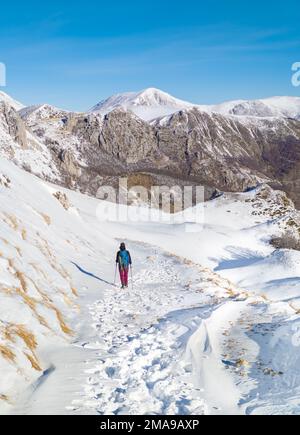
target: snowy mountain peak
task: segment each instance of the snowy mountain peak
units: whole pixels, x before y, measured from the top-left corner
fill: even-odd
[[[40,120],[52,118],[61,117],[66,113],[68,113],[68,112],[51,105],[46,104],[42,104],[40,105],[36,105],[32,106],[24,107],[20,110],[20,116],[24,119],[33,121],[34,120]]]
[[[283,97],[273,97],[264,99],[252,100],[242,100],[230,101],[214,106],[210,106],[213,111],[226,115],[244,116],[264,118],[270,117],[289,118],[300,119],[300,97]]]
[[[133,112],[141,118],[147,121],[159,117],[169,115],[177,111],[188,108],[192,108],[193,104],[176,98],[167,93],[155,88],[149,88],[136,93],[132,92],[129,93],[117,94],[99,103],[91,109],[91,112],[97,112],[101,114],[106,114],[117,108],[122,108]]]
[[[264,99],[252,100],[235,100],[213,105],[199,105],[178,99],[165,92],[155,88],[149,88],[136,93],[132,92],[117,94],[99,103],[89,111],[96,112],[104,115],[118,108],[130,111],[146,121],[150,121],[156,118],[160,118],[171,115],[181,110],[186,110],[195,108],[208,113],[218,113],[227,116],[266,118],[272,117],[300,119],[300,97],[273,97]]]
[[[192,107],[192,104],[176,98],[167,93],[155,88],[149,88],[143,91],[142,91],[136,95],[132,103],[137,105],[152,106],[164,106],[173,107],[179,109],[183,107]]]
[[[0,91],[0,102],[4,102],[8,104],[13,107],[17,111],[25,107],[24,106],[24,105],[18,101],[14,99],[5,93]]]

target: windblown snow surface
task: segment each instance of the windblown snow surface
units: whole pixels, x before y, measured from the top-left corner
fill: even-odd
[[[265,200],[261,188],[242,194],[227,194],[205,204],[203,225],[186,223],[183,216],[176,216],[174,222],[101,222],[104,210],[113,207],[97,200],[47,183],[1,159],[0,164],[1,223],[0,232],[0,413],[5,414],[199,414],[296,414],[300,412],[300,353],[299,349],[300,311],[300,252],[288,250],[275,250],[269,243],[270,236],[280,234],[282,222],[287,218],[277,215],[277,193]],[[123,291],[113,285],[115,268],[114,259],[120,240],[125,240],[134,260],[133,279],[128,290]],[[58,190],[67,196],[68,202],[59,200]]]

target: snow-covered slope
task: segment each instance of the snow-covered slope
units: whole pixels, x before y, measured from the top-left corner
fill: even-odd
[[[68,116],[72,116],[72,113],[47,104],[41,104],[43,105],[31,106],[26,107],[19,111],[20,116],[26,125],[38,138],[42,142],[46,145],[52,144],[53,147],[60,140],[61,151],[69,146],[73,147],[71,152],[76,153],[76,145],[78,145],[78,140],[67,132],[64,127]]]
[[[4,102],[8,104],[13,107],[16,111],[20,110],[25,107],[24,105],[11,97],[5,93],[1,91],[0,92],[0,102]]]
[[[39,138],[31,132],[26,126],[14,108],[6,102],[0,102],[0,153],[1,157],[6,157],[13,161],[19,166],[25,168],[29,171],[49,180],[58,181],[61,179],[52,157],[49,147],[37,139]]]
[[[131,111],[144,120],[148,121],[170,115],[178,111],[191,109],[195,107],[202,111],[209,113],[215,112],[226,116],[253,117],[265,118],[274,117],[300,119],[300,97],[274,97],[265,99],[253,100],[240,100],[230,101],[215,105],[200,105],[180,100],[158,89],[150,88],[137,93],[125,93],[115,95],[99,103],[90,110],[95,113],[106,114],[117,108]]]
[[[300,349],[296,343],[300,304],[299,251],[277,250],[269,244],[270,239],[291,231],[295,237],[299,235],[299,215],[285,195],[264,186],[243,194],[225,194],[204,205],[204,226],[188,223],[189,232],[185,231],[188,218],[180,214],[173,216],[173,221],[136,222],[137,213],[149,213],[131,208],[133,222],[106,221],[98,220],[111,205],[47,183],[1,159],[0,164],[0,263],[0,412],[25,413],[117,414],[156,413],[297,413],[300,378],[299,363]],[[120,239],[126,239],[134,261],[134,286],[124,293],[113,286],[115,253]]]
[[[20,116],[28,121],[29,124],[41,121],[47,119],[58,119],[60,120],[70,112],[68,112],[63,110],[47,104],[40,105],[24,107],[19,111]]]
[[[0,260],[1,264],[0,281],[0,362],[1,369],[0,386],[0,409],[13,403],[19,393],[42,375],[44,371],[50,368],[50,363],[42,360],[40,352],[42,347],[54,343],[63,343],[70,340],[72,332],[67,325],[67,318],[76,313],[76,293],[65,257],[67,251],[62,255],[58,253],[62,247],[68,245],[54,229],[58,221],[63,222],[65,214],[62,206],[52,195],[49,189],[42,181],[19,169],[2,158],[0,166],[0,193],[1,197],[0,218],[1,222],[0,239]]]
[[[267,118],[268,117],[291,118],[296,119],[300,119],[300,97],[286,97],[275,97],[257,100],[239,100],[226,102],[218,105],[210,106],[210,110],[226,115],[233,115],[243,117],[243,116]]]
[[[90,111],[102,114],[106,114],[117,108],[120,108],[131,111],[141,118],[148,121],[160,117],[168,115],[180,110],[192,108],[193,104],[180,100],[160,90],[154,88],[150,88],[137,93],[124,93],[115,95],[99,103],[90,110]]]

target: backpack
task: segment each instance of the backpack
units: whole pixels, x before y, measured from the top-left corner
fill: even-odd
[[[120,266],[124,268],[128,268],[129,266],[129,255],[128,251],[124,250],[126,251],[120,251],[119,256],[119,262]]]

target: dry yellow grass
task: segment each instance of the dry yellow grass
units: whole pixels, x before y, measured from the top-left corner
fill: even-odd
[[[43,239],[39,233],[37,233],[37,234],[41,240],[41,243],[38,243],[37,245],[40,251],[44,256],[50,264],[53,269],[55,270],[65,279],[71,280],[71,278],[69,274],[64,267],[59,264],[56,257],[50,247],[47,241],[48,240]]]
[[[13,336],[9,328],[10,327],[7,327],[3,330],[2,331],[4,339],[8,341],[13,342],[15,341]]]
[[[239,367],[249,367],[250,365],[250,364],[247,360],[243,359],[240,359],[236,362],[236,366]]]
[[[43,316],[39,315],[36,311],[35,314],[40,324],[46,328],[50,330],[51,330],[51,328],[46,321]]]
[[[29,278],[28,279],[32,284],[37,292],[41,297],[43,302],[52,302],[52,301],[46,293],[42,291],[33,279]]]
[[[15,292],[20,296],[21,296],[24,302],[34,313],[40,324],[50,329],[51,329],[44,318],[38,314],[36,307],[37,304],[42,304],[55,312],[57,318],[60,325],[62,331],[66,334],[70,335],[74,332],[67,326],[60,311],[54,306],[49,298],[43,292],[39,291],[43,299],[42,301],[38,301],[26,294],[25,290],[16,287]],[[37,290],[39,288],[36,286]]]
[[[30,309],[35,310],[36,308],[36,300],[24,293],[20,288],[16,288],[15,290],[17,294],[17,295],[21,296],[24,301],[26,305],[30,307]]]
[[[0,291],[6,294],[10,294],[9,295],[13,294],[14,291],[10,288],[4,286],[0,284]]]
[[[12,215],[10,215],[6,213],[4,213],[5,218],[4,221],[5,222],[14,230],[16,231],[18,228],[18,221],[16,217]]]
[[[40,273],[42,276],[46,281],[49,280],[49,279],[46,274],[39,266],[34,263],[29,263],[31,267],[32,266],[36,271],[36,272]]]
[[[76,288],[75,287],[71,287],[71,290],[74,296],[75,295],[77,298],[78,296],[78,292]]]
[[[0,400],[7,402],[9,402],[9,400],[8,396],[4,394],[0,394]]]
[[[40,367],[37,356],[36,357],[35,351],[37,347],[37,342],[34,334],[29,331],[24,325],[18,324],[11,324],[5,328],[4,334],[4,338],[12,343],[16,343],[15,337],[19,337],[23,341],[27,348],[31,353],[23,352],[24,354],[30,362],[33,368],[38,371],[42,370]]]
[[[16,246],[15,248],[19,256],[22,257],[22,252],[20,247]]]
[[[42,298],[42,303],[48,307],[49,309],[53,310],[54,308],[52,299],[44,292],[40,289],[36,283],[30,278],[29,278],[36,290],[41,296]],[[61,293],[63,297],[64,301],[66,305],[71,307],[78,308],[78,307],[63,290],[61,290],[57,289],[57,291]],[[73,289],[76,293],[76,291],[75,287],[74,289],[72,287],[72,291],[73,293]]]
[[[26,294],[28,290],[27,282],[26,284],[26,278],[24,274],[20,271],[16,270],[15,275],[16,277],[19,281],[22,289]]]
[[[63,298],[66,305],[70,307],[71,307],[75,306],[74,302],[68,297],[68,295],[63,292],[60,292],[63,294]]]
[[[24,325],[16,325],[12,327],[12,333],[18,336],[23,340],[29,350],[30,349],[33,353],[37,346],[37,342],[35,336],[29,331],[27,329]]]
[[[44,220],[47,225],[51,225],[51,219],[49,215],[42,213],[40,213],[40,214]]]
[[[22,292],[20,288],[16,288],[15,291],[19,296],[21,296],[24,301],[24,302],[33,312],[36,318],[38,319],[39,323],[48,329],[51,329],[44,318],[40,315],[38,313],[36,309],[36,304],[40,302],[38,301],[37,301],[24,293],[25,292]]]
[[[4,345],[0,345],[0,354],[3,358],[12,362],[15,362],[15,355],[13,351],[7,346]]]
[[[30,362],[33,369],[35,369],[37,371],[42,371],[42,369],[39,364],[36,358],[32,355],[30,355],[25,352],[24,353],[24,354]]]
[[[15,294],[21,297],[26,305],[32,310],[36,318],[38,319],[39,323],[48,329],[52,330],[51,329],[44,318],[40,315],[38,313],[36,309],[36,305],[40,302],[29,296],[20,289],[22,288],[11,288],[5,287],[0,284],[0,291],[6,294],[12,295]],[[46,302],[44,305],[48,306],[47,305]],[[47,307],[50,308],[52,307]]]
[[[227,292],[228,296],[232,298],[238,295],[238,293],[235,293],[232,288],[228,288],[227,290],[226,288],[226,294]]]
[[[269,301],[268,297],[264,294],[259,295],[261,296],[261,298],[268,302]]]
[[[27,238],[27,233],[26,229],[23,228],[21,233],[23,241],[24,240],[28,239]]]
[[[55,312],[61,328],[64,333],[68,335],[72,335],[73,333],[73,332],[66,324],[61,313],[60,312],[56,307],[53,307],[53,308]]]
[[[57,262],[56,265],[56,269],[61,276],[66,279],[69,280],[71,279],[70,275],[67,271],[63,266],[58,266]]]
[[[9,266],[10,267],[13,269],[14,269],[14,264],[13,259],[9,258],[10,259],[7,259]]]
[[[53,257],[53,255],[50,249],[47,241],[41,237],[40,233],[37,233],[37,236],[40,238],[41,242],[37,242],[37,245],[42,254],[48,259],[52,259]]]
[[[295,307],[292,303],[289,303],[289,306],[294,310],[297,315],[299,315],[300,313],[300,308]]]
[[[15,271],[15,277],[19,280],[20,284],[21,287],[24,292],[27,293],[28,289],[26,278],[23,272],[20,271],[15,267],[13,259],[10,258],[7,260],[10,267],[12,269]]]

